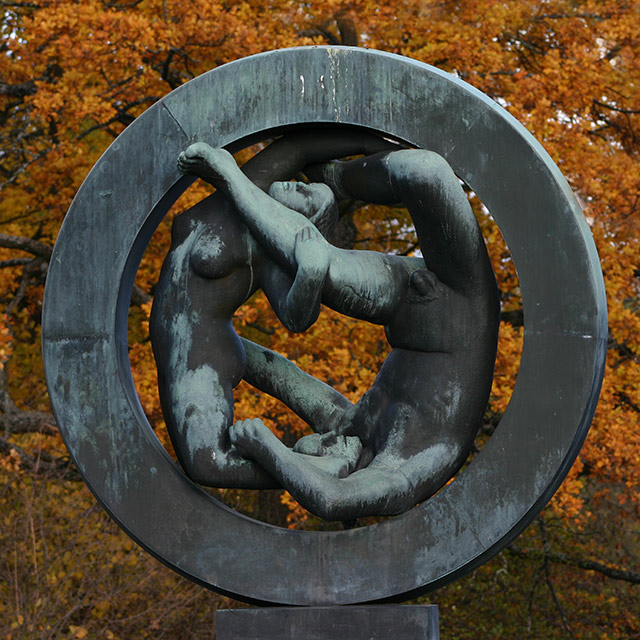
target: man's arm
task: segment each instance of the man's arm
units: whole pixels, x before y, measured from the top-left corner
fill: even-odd
[[[329,271],[329,255],[325,247],[326,243],[319,232],[312,226],[298,233],[295,239],[294,255],[297,262],[297,270],[292,283],[290,277],[275,265],[264,269],[260,279],[260,284],[276,314],[286,328],[293,332],[303,332],[316,322],[319,314],[324,283]]]

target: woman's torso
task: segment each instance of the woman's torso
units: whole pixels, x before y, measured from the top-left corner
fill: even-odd
[[[231,322],[234,313],[254,289],[253,276],[246,230],[223,200],[214,196],[203,201],[175,219],[172,230],[172,246],[165,260],[156,290],[150,324],[150,331],[159,372],[178,367],[193,369],[205,363],[215,369],[224,378],[224,386],[235,386],[242,377],[244,365],[244,350]]]

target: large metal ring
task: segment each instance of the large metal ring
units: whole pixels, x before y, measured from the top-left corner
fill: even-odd
[[[43,350],[51,402],[67,446],[90,488],[114,519],[150,553],[189,578],[218,591],[248,601],[303,605],[324,605],[406,598],[436,587],[478,566],[515,538],[551,498],[578,453],[595,409],[604,368],[607,328],[605,293],[598,257],[583,215],[559,170],[539,144],[514,118],[484,95],[453,76],[408,58],[362,49],[313,47],[277,51],[246,58],[209,72],[169,94],[130,125],[107,150],[82,185],[65,220],[50,264],[43,321]],[[195,486],[165,452],[144,416],[133,384],[127,352],[127,314],[134,277],[144,248],[164,213],[191,182],[177,173],[176,156],[190,143],[200,139],[214,146],[226,146],[289,126],[319,123],[363,127],[440,153],[490,210],[506,239],[517,268],[524,304],[525,334],[520,371],[509,407],[488,444],[458,477],[434,497],[406,513],[373,526],[337,532],[292,531],[261,523],[234,512]]]

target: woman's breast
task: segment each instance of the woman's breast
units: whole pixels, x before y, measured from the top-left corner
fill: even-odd
[[[245,238],[241,235],[231,235],[219,225],[208,225],[199,235],[191,247],[189,258],[191,268],[201,277],[211,279],[220,279],[226,277],[239,265],[248,261],[248,256],[243,256],[239,250],[239,245],[245,245]]]

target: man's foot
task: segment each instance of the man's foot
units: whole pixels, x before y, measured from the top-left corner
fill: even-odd
[[[294,257],[298,266],[298,272],[303,274],[307,278],[318,283],[317,287],[321,287],[330,265],[330,259],[329,246],[318,230],[312,226],[307,226],[296,234],[294,242]]]
[[[350,437],[338,436],[334,445],[325,447],[324,453],[320,455],[311,455],[290,449],[276,437],[260,419],[239,420],[229,428],[229,435],[232,443],[242,455],[254,460],[259,464],[266,465],[267,470],[275,471],[283,461],[293,462],[297,465],[311,465],[334,477],[342,478],[348,476],[354,469],[362,447],[357,437]]]
[[[360,439],[356,436],[348,436],[338,435],[334,433],[326,434],[311,434],[300,439],[294,446],[293,451],[322,459],[323,457],[327,457],[331,459],[340,459],[346,463],[349,473],[354,470],[359,460],[363,447]]]
[[[332,456],[311,456],[299,453],[295,453],[293,454],[303,457],[306,462],[331,476],[338,478],[345,478],[351,473],[351,469],[347,461],[343,458]]]
[[[342,161],[329,161],[331,162],[312,164],[305,166],[303,170],[308,179],[314,182],[323,183],[329,186],[337,199],[344,199],[348,197],[341,185],[339,177],[339,171]]]
[[[238,450],[243,455],[248,458],[255,459],[269,449],[273,447],[274,443],[285,446],[259,418],[252,418],[254,419],[240,420],[235,422],[229,429],[229,435],[231,442]]]

